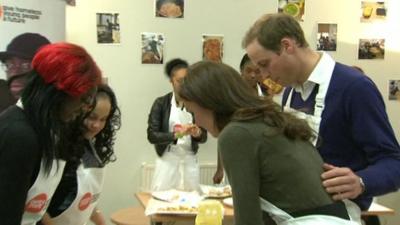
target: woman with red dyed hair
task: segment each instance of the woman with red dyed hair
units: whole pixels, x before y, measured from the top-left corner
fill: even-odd
[[[36,54],[32,62],[31,78],[25,89],[19,102],[14,106],[10,107],[0,115],[0,216],[2,224],[13,225],[32,225],[39,221],[46,210],[48,204],[60,180],[63,170],[66,161],[81,157],[82,151],[80,128],[82,123],[81,116],[92,107],[97,85],[101,82],[101,72],[92,58],[82,47],[67,43],[56,43],[44,47]]]

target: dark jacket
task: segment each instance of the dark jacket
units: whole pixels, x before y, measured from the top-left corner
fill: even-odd
[[[0,113],[10,106],[16,103],[16,101],[12,95],[10,91],[6,81],[2,79],[0,79]]]
[[[172,92],[157,98],[154,102],[150,112],[148,120],[147,137],[150,143],[154,144],[157,154],[161,157],[164,153],[168,145],[176,143],[176,140],[174,136],[174,133],[169,131],[169,121],[171,106]],[[192,144],[192,151],[196,154],[198,150],[198,143],[204,143],[207,139],[207,133],[205,129],[201,128],[202,132],[201,136],[197,139],[192,137],[191,146]]]

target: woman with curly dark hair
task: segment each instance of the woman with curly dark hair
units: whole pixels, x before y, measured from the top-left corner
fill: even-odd
[[[189,67],[188,74],[183,80],[179,94],[188,110],[194,113],[197,125],[206,128],[214,137],[218,137],[218,149],[232,189],[235,220],[235,225],[256,225],[265,224],[267,218],[272,217],[278,225],[301,224],[345,224],[349,225],[354,223],[350,221],[344,204],[340,201],[334,202],[321,183],[321,175],[323,171],[323,161],[311,141],[314,135],[311,129],[305,120],[300,120],[293,115],[282,111],[279,105],[275,103],[269,98],[264,98],[254,95],[251,89],[234,69],[227,65],[221,63],[207,62],[199,62]]]
[[[35,55],[32,62],[32,70],[28,75],[30,79],[22,94],[20,101],[15,105],[9,107],[0,114],[0,202],[0,212],[1,224],[14,225],[32,225],[37,223],[46,211],[48,204],[62,176],[62,172],[66,161],[77,157],[74,147],[79,147],[79,132],[75,128],[73,122],[88,110],[92,106],[97,85],[101,82],[101,72],[92,58],[84,48],[70,43],[57,43],[44,46]],[[71,143],[75,144],[71,148]]]
[[[116,160],[113,148],[116,132],[120,127],[120,121],[121,115],[117,103],[116,97],[111,88],[106,85],[99,85],[96,97],[96,104],[94,108],[84,119],[84,128],[85,146],[83,154],[79,160],[71,160],[67,162],[62,179],[50,203],[47,213],[43,219],[41,224],[64,225],[86,224],[90,220],[97,225],[106,225],[104,217],[101,212],[96,206],[102,189],[104,168],[107,163],[112,162]]]

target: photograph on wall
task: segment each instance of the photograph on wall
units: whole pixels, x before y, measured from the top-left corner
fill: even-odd
[[[375,21],[384,20],[386,19],[387,9],[384,1],[362,1],[361,4],[361,14],[360,21],[363,22],[371,22]]]
[[[120,43],[120,31],[119,18],[119,14],[117,13],[97,13],[97,42],[100,44],[116,44]]]
[[[389,80],[389,100],[400,100],[400,80]]]
[[[155,0],[155,13],[156,17],[176,18],[183,18],[184,16],[184,0]]]
[[[222,62],[223,54],[223,35],[211,35],[203,34],[202,38],[203,42],[203,52],[202,56],[203,60],[208,60],[216,62]]]
[[[326,51],[336,51],[337,43],[337,24],[320,23],[318,24],[317,41],[317,50]]]
[[[74,6],[76,6],[76,0],[66,0],[67,5]]]
[[[165,39],[164,34],[158,33],[145,32],[141,34],[142,36],[142,64],[163,64],[163,54],[165,43]]]
[[[296,20],[300,21],[304,21],[305,4],[305,0],[278,0],[278,12],[280,13],[284,13],[293,16]]]
[[[384,45],[385,43],[385,39],[360,39],[359,42],[358,59],[384,59],[385,49]]]

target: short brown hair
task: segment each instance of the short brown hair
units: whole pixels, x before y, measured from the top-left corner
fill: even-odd
[[[295,39],[299,47],[308,47],[308,44],[304,37],[304,33],[298,22],[291,16],[281,13],[276,13],[274,14],[265,14],[254,23],[247,32],[242,42],[243,49],[245,48],[252,42],[256,40],[266,49],[271,50],[275,52],[279,52],[281,48],[281,39],[287,37]]]
[[[282,133],[287,137],[291,139],[299,139],[307,141],[314,137],[313,132],[305,120],[301,120],[290,114],[281,111],[281,107],[269,98],[263,98],[256,95],[240,76],[238,72],[231,67],[225,64],[208,61],[201,61],[189,67],[188,74],[184,79],[179,91],[179,95],[185,100],[194,102],[202,107],[210,110],[214,113],[215,123],[220,132],[231,121],[247,121],[258,118],[264,118],[264,122],[270,126],[276,128],[277,133]]]

